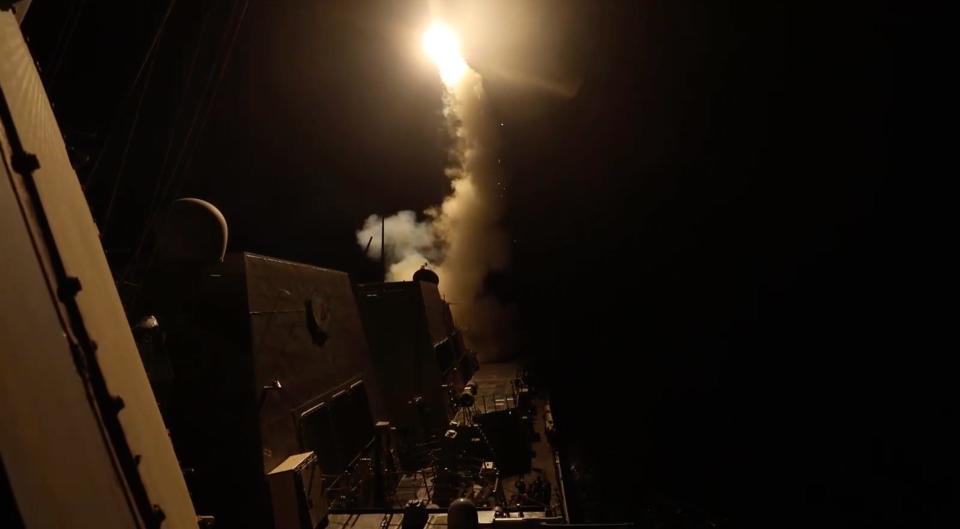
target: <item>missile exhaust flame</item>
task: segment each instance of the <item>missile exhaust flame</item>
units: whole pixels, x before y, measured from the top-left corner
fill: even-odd
[[[441,78],[445,85],[449,87],[456,85],[463,77],[469,68],[460,52],[460,42],[455,33],[446,25],[439,23],[434,23],[425,32],[422,39],[422,44],[424,51],[437,68]]]
[[[413,211],[402,211],[385,219],[372,214],[357,233],[357,242],[372,260],[380,255],[379,237],[369,238],[380,233],[381,223],[386,234],[387,281],[409,281],[422,264],[429,263],[440,279],[439,288],[463,331],[469,347],[486,360],[503,359],[512,353],[514,311],[483,291],[488,273],[505,269],[509,263],[509,245],[499,223],[502,213],[499,164],[496,150],[498,122],[490,118],[487,112],[481,76],[469,67],[460,53],[459,40],[450,28],[438,23],[427,29],[422,38],[423,50],[436,66],[444,85],[443,110],[452,142],[451,163],[445,172],[451,181],[451,191],[441,204],[425,211],[421,221]]]

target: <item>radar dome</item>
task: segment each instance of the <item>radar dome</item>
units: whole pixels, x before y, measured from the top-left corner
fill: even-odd
[[[447,521],[448,529],[477,529],[479,524],[477,508],[473,502],[465,498],[459,498],[450,504],[448,511],[448,519]]]
[[[162,261],[171,262],[218,263],[222,261],[226,251],[228,234],[227,223],[222,213],[213,205],[206,201],[195,198],[181,198],[172,203],[158,232],[157,255]]]
[[[418,281],[430,283],[437,285],[439,284],[439,276],[433,271],[429,269],[425,265],[414,273],[413,278],[414,281]]]

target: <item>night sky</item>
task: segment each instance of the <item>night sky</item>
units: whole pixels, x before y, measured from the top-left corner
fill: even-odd
[[[915,213],[925,191],[914,176],[925,172],[925,56],[906,34],[914,30],[915,15],[872,3],[869,7],[743,5],[721,2],[535,2],[445,3],[451,23],[474,24],[463,34],[467,59],[485,78],[491,114],[502,123],[501,161],[507,183],[505,228],[514,244],[512,270],[488,277],[488,290],[519,310],[520,351],[554,395],[565,447],[587,491],[577,506],[583,519],[662,521],[693,527],[761,524],[783,526],[936,525],[955,515],[951,423],[956,417],[948,375],[935,358],[931,327],[942,321],[924,295],[936,289],[930,231]],[[217,204],[230,224],[230,250],[245,250],[347,271],[355,281],[379,280],[380,267],[364,257],[353,235],[367,215],[434,206],[446,193],[447,137],[441,112],[441,83],[415,45],[430,18],[425,2],[250,1],[236,36],[232,34],[245,2],[178,2],[138,83],[133,82],[169,3],[162,0],[58,3],[36,0],[24,25],[117,275],[137,282],[136,251],[156,208],[179,196],[197,196]],[[502,66],[573,89],[565,96],[529,87],[497,73]]]

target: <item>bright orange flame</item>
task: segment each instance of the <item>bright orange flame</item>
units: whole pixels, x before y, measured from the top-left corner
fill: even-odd
[[[445,85],[450,86],[456,85],[469,68],[460,53],[460,43],[456,34],[447,25],[437,22],[431,25],[425,32],[422,39],[423,48],[426,54],[436,66],[441,78]]]

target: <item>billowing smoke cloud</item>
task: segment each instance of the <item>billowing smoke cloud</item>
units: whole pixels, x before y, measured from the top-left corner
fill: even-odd
[[[486,360],[502,358],[512,353],[513,341],[512,327],[513,311],[484,292],[484,282],[490,272],[505,269],[509,263],[509,245],[499,223],[502,215],[502,185],[496,149],[497,145],[496,122],[487,115],[481,77],[470,69],[459,81],[447,87],[444,97],[444,113],[452,140],[451,163],[446,172],[451,181],[451,192],[440,205],[424,212],[421,221],[413,211],[402,211],[385,219],[387,279],[393,281],[409,281],[416,270],[428,263],[440,278],[440,292],[449,303],[470,347]],[[364,248],[372,238],[367,255],[376,260],[380,254],[380,217],[372,214],[357,233],[357,242]]]
[[[431,221],[418,221],[414,211],[402,211],[383,220],[377,215],[370,215],[366,220],[362,229],[357,232],[357,242],[366,247],[369,241],[368,257],[379,260],[381,251],[381,227],[387,233],[385,258],[389,267],[386,279],[393,281],[410,280],[415,272],[424,265],[441,261],[443,256],[442,242],[437,236]]]

